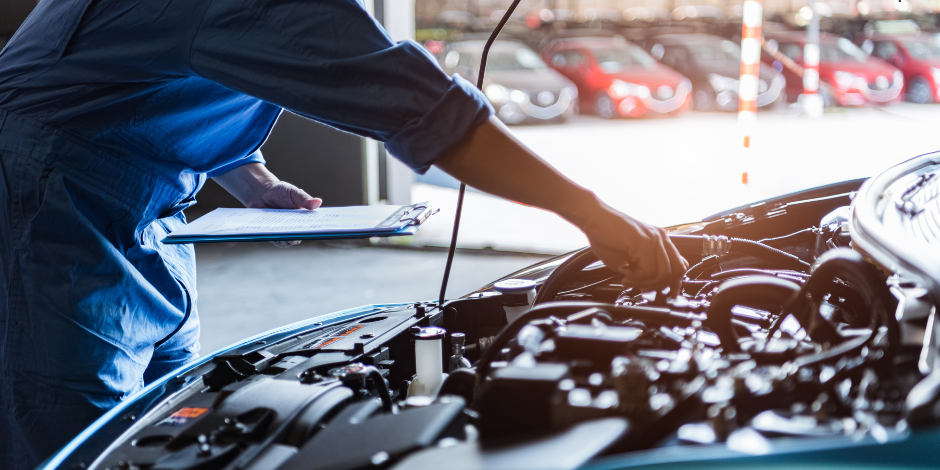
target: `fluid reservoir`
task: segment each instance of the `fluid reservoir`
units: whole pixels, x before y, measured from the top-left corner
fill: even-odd
[[[526,312],[530,307],[536,296],[536,284],[534,281],[522,279],[509,279],[494,283],[494,289],[502,294],[503,307],[506,314],[507,321],[511,323],[516,318]]]
[[[417,375],[408,395],[424,395],[433,397],[437,392],[443,380],[443,361],[442,340],[446,334],[446,330],[439,327],[424,327],[414,332],[415,346],[416,370]]]

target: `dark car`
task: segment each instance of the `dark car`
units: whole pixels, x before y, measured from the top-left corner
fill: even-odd
[[[566,78],[546,65],[536,53],[523,44],[510,41],[495,41],[489,53],[483,90],[495,109],[499,118],[507,124],[542,122],[563,122],[577,113],[577,88]],[[448,74],[457,73],[475,83],[485,41],[478,40],[451,42],[439,56],[441,65]]]
[[[663,114],[675,114],[689,109],[691,86],[689,81],[679,73],[659,63],[639,47],[619,37],[582,37],[555,40],[542,50],[542,56],[551,66],[573,81],[578,87],[582,107],[590,109],[602,118],[627,117],[639,117],[648,113]]]
[[[678,250],[692,263],[678,291],[669,294],[623,289],[619,272],[606,268],[588,248],[544,261],[464,296],[446,301],[368,306],[309,319],[243,341],[184,366],[125,399],[39,468],[43,470],[104,469],[191,470],[518,469],[630,468],[711,469],[935,468],[940,458],[940,168],[940,153],[915,158],[864,182],[858,179],[741,206],[668,231]]]
[[[940,102],[940,41],[937,36],[919,35],[880,35],[873,38],[873,55],[900,69],[904,75],[905,93],[909,101],[922,104]]]
[[[722,110],[735,112],[738,108],[738,99],[740,68],[740,48],[738,44],[718,36],[702,34],[668,34],[649,38],[644,43],[648,51],[655,57],[686,76],[691,80],[693,89],[693,102],[695,109],[702,111]],[[771,67],[761,64],[760,69],[757,103],[758,107],[766,107],[778,105],[786,102],[786,79]]]
[[[904,77],[901,71],[881,59],[868,55],[849,40],[845,38],[822,34],[819,41],[819,84],[818,93],[823,99],[826,107],[837,106],[860,106],[868,104],[881,105],[894,103],[901,100],[904,87]],[[803,31],[767,34],[767,39],[775,41],[777,50],[792,61],[799,69],[781,68],[787,79],[787,93],[794,98],[803,92],[803,85],[801,75],[797,73],[805,65],[803,56],[806,43],[806,35]],[[774,58],[766,54],[766,50],[761,59],[766,62],[774,62]]]

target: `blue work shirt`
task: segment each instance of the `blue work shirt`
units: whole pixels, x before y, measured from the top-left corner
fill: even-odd
[[[207,178],[249,162],[264,162],[258,150],[283,109],[353,133],[386,142],[387,151],[420,173],[493,113],[484,97],[464,79],[446,76],[426,51],[411,41],[395,43],[355,0],[43,0],[0,54],[0,339],[0,452],[2,469],[34,466],[102,412],[142,387],[146,378],[193,354],[198,335],[193,247],[161,245],[162,236],[185,223],[182,212]]]

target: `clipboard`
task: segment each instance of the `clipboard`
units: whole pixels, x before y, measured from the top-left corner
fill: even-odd
[[[414,235],[427,218],[440,211],[427,202],[403,206],[355,206],[319,208],[314,210],[266,209],[217,209],[172,232],[161,241],[165,244],[274,241],[293,240],[325,240],[407,236]]]

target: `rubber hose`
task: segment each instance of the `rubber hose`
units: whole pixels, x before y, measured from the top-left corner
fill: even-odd
[[[895,305],[885,305],[893,299],[880,271],[873,265],[865,261],[860,254],[849,248],[836,248],[828,251],[818,258],[812,269],[812,274],[802,288],[799,296],[785,309],[781,319],[791,312],[814,341],[822,342],[839,343],[845,340],[838,332],[833,324],[824,318],[809,300],[810,296],[818,305],[823,295],[829,291],[833,281],[839,279],[854,287],[864,306],[864,310],[870,313],[869,323],[872,329],[877,328],[879,322],[887,327],[889,347],[899,344],[900,332],[896,318],[888,312],[893,312]],[[779,322],[770,329],[772,334],[779,326]]]
[[[810,264],[802,260],[795,256],[778,249],[750,240],[735,238],[730,238],[731,244],[729,253],[754,256],[779,265],[787,269],[802,271],[809,268]]]
[[[810,264],[786,252],[752,240],[737,238],[728,238],[722,241],[728,244],[726,253],[753,256],[778,265],[786,269],[804,271],[810,268]],[[680,252],[694,252],[705,253],[706,238],[698,235],[682,235],[670,234],[669,238]]]
[[[538,305],[553,300],[568,281],[573,276],[580,272],[589,265],[599,260],[589,246],[574,253],[551,273],[547,279],[539,289],[532,306]]]
[[[685,276],[690,279],[695,279],[708,270],[719,266],[719,257],[716,255],[712,255],[704,258],[698,263],[689,268],[686,272]]]
[[[746,277],[731,279],[724,282],[720,285],[707,311],[707,323],[720,339],[722,348],[727,352],[741,352],[739,338],[733,324],[732,308],[739,305],[762,309],[778,307],[782,310],[782,306],[788,303],[792,297],[800,292],[800,286],[793,282],[767,275],[754,275]]]

